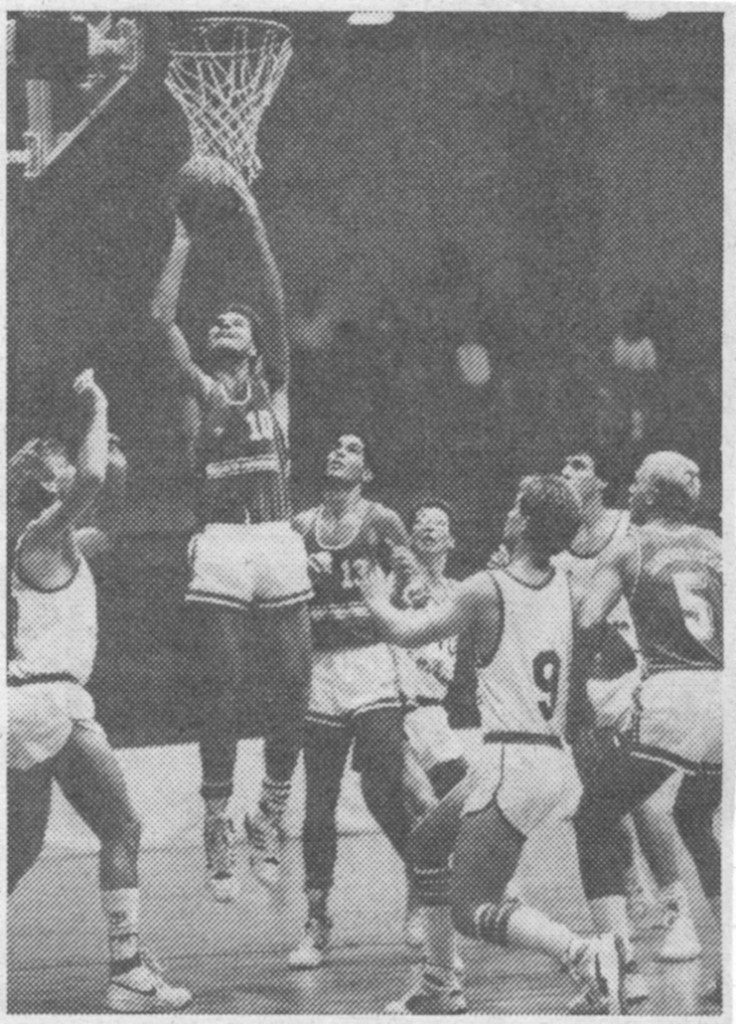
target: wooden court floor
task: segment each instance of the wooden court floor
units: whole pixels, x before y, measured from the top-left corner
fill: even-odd
[[[194,990],[191,1014],[377,1014],[388,1001],[403,993],[414,969],[402,941],[404,880],[402,867],[382,836],[341,837],[338,873],[331,909],[335,924],[333,953],[329,965],[312,972],[292,972],[285,967],[286,954],[299,937],[303,922],[300,845],[289,842],[284,890],[277,900],[270,896],[242,869],[243,893],[238,904],[222,906],[208,902],[201,883],[201,851],[195,848],[148,851],[142,856],[143,938],[166,968],[167,977]],[[96,884],[96,857],[72,856],[43,859],[21,883],[8,909],[8,1012],[15,1014],[98,1014],[105,981],[105,937]],[[498,1016],[562,1014],[574,991],[570,980],[546,957],[462,942],[470,1013]],[[640,1014],[644,1019],[718,1016],[701,1001],[718,963],[718,938],[698,892],[694,908],[705,955],[693,963],[667,966],[655,963],[656,933],[637,943],[637,956],[651,983],[652,995]],[[591,930],[581,894],[567,828],[530,842],[518,876],[527,900],[580,930]]]

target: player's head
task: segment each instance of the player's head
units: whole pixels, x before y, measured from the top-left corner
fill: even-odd
[[[26,520],[35,518],[48,507],[67,493],[76,476],[76,469],[65,444],[55,436],[31,439],[11,457],[8,468],[9,499]]]
[[[561,474],[574,491],[580,502],[584,506],[601,499],[608,485],[607,481],[601,474],[597,460],[590,452],[583,451],[567,456]]]
[[[324,474],[325,481],[328,486],[344,489],[350,489],[370,483],[373,478],[373,473],[370,457],[365,440],[356,434],[341,434],[327,456]]]
[[[452,513],[448,505],[440,500],[426,500],[415,506],[408,521],[412,549],[421,557],[449,553],[455,546],[452,524]]]
[[[691,517],[699,501],[701,488],[699,467],[695,462],[680,453],[672,451],[662,451],[648,455],[639,466],[629,490],[629,504],[632,520],[641,523],[658,516],[679,521],[687,520]]]
[[[208,351],[213,354],[226,354],[243,357],[250,357],[256,355],[255,330],[259,322],[257,314],[247,305],[238,303],[230,303],[217,315],[208,332],[207,343]]]
[[[512,556],[521,544],[527,544],[537,562],[545,563],[554,555],[568,548],[580,527],[581,519],[581,505],[573,489],[561,475],[536,475],[523,478],[520,484],[515,503],[507,516],[503,539]]]

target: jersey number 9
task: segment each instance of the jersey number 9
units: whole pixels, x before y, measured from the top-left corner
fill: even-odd
[[[554,651],[541,651],[533,660],[533,675],[535,686],[547,695],[547,699],[538,701],[538,706],[545,721],[549,722],[553,717],[557,700],[561,661],[559,655]]]

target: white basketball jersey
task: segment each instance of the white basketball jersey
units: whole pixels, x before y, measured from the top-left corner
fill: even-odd
[[[502,600],[501,638],[495,655],[489,666],[477,668],[479,709],[483,732],[513,732],[541,735],[563,736],[565,729],[573,623],[572,603],[569,579],[564,572],[556,571],[548,583],[537,588],[519,582],[503,570],[492,570],[491,574],[498,585]]]
[[[574,581],[584,586],[592,577],[597,559],[612,543],[624,537],[629,529],[630,519],[628,511],[621,511],[615,528],[607,542],[596,554],[588,556],[580,556],[568,550],[561,553],[552,560],[554,564],[570,573]],[[627,599],[623,596],[607,617],[607,621],[615,626],[634,652],[638,653],[638,641]]]
[[[69,584],[56,590],[39,590],[25,582],[15,567],[12,572],[10,597],[11,633],[9,676],[40,682],[63,679],[86,685],[91,674],[96,653],[97,636],[96,586],[86,559],[80,555],[77,572]]]
[[[434,701],[443,701],[454,678],[457,649],[457,637],[452,637],[424,645],[418,648],[410,648],[405,651],[407,658],[407,671],[401,673],[403,693],[412,700],[417,698]],[[442,586],[433,588],[429,594],[429,604],[440,604],[448,600],[459,585],[457,580],[445,579]]]

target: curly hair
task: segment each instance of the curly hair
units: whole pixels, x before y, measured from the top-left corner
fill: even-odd
[[[531,475],[522,481],[519,507],[522,514],[527,518],[526,535],[537,557],[541,560],[546,560],[569,547],[580,526],[581,512],[578,500],[569,484],[560,475]]]

